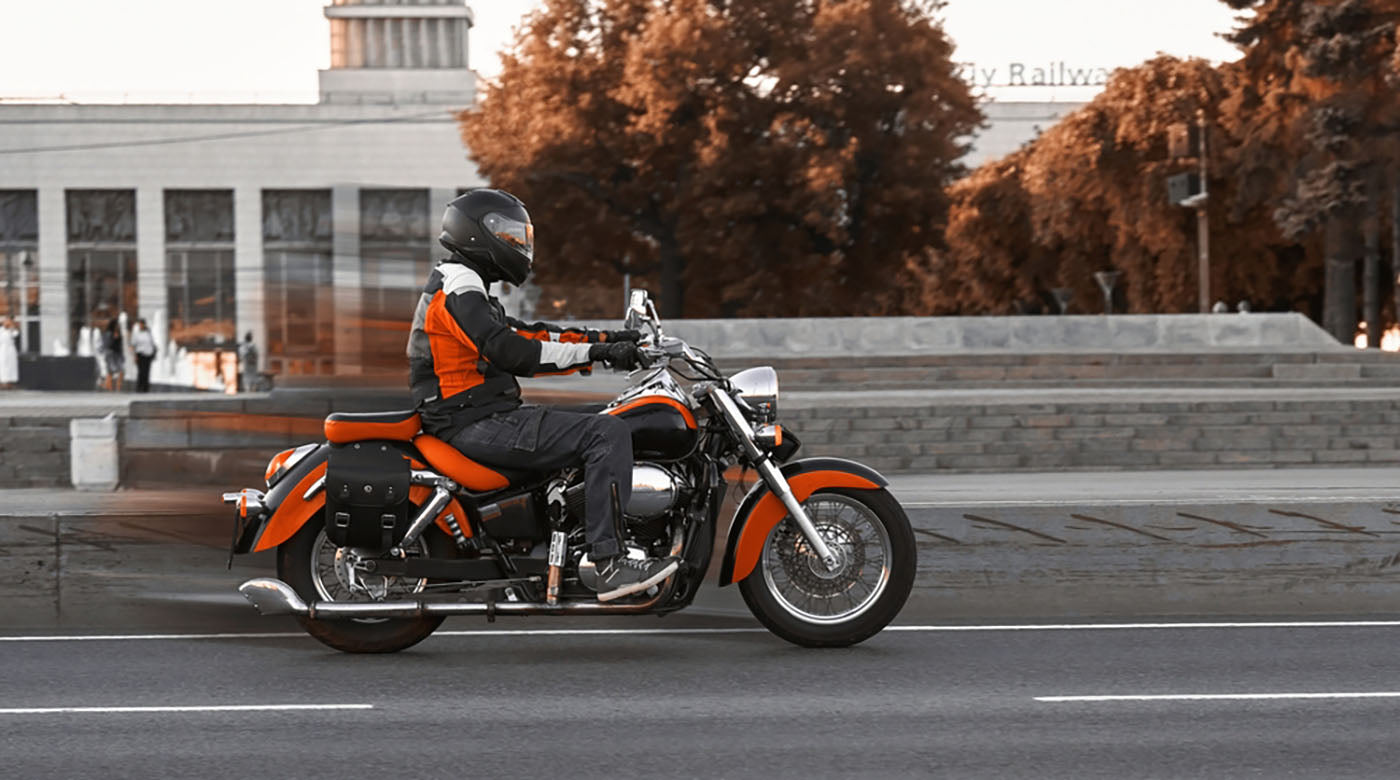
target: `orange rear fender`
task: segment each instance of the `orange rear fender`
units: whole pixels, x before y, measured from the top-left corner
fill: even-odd
[[[754,571],[770,533],[788,514],[778,497],[761,480],[747,495],[736,512],[731,525],[724,557],[719,574],[719,584],[723,586],[743,580]],[[831,488],[878,490],[888,486],[888,481],[876,471],[858,462],[835,458],[811,458],[788,463],[780,469],[798,501],[804,501],[815,492]]]

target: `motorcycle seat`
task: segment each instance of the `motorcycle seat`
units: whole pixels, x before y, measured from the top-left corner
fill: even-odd
[[[421,428],[421,421],[417,410],[366,413],[334,413],[326,417],[323,428],[326,439],[334,445],[369,440],[411,441]]]
[[[435,470],[457,482],[471,492],[487,492],[527,481],[537,473],[531,471],[490,467],[469,458],[448,443],[427,434],[421,434],[413,438],[413,444]]]

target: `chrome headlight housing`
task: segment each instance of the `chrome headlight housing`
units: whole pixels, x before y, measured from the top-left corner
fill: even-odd
[[[737,402],[741,409],[760,422],[770,422],[776,419],[779,388],[777,373],[773,368],[765,366],[743,370],[729,378]]]

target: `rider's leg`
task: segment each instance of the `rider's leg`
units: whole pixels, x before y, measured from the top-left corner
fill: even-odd
[[[535,407],[523,407],[478,421],[451,438],[450,443],[468,457],[489,465],[536,470],[550,470],[583,463],[585,474],[585,529],[591,559],[597,561],[600,579],[599,599],[609,599],[643,590],[676,570],[676,562],[653,559],[634,561],[626,558],[620,541],[621,511],[630,498],[632,459],[630,430],[626,423],[610,415],[578,413]]]

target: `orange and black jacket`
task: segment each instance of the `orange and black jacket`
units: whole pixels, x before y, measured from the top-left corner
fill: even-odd
[[[488,285],[476,271],[461,263],[443,262],[433,270],[419,299],[408,345],[411,390],[426,432],[444,439],[484,417],[520,406],[520,387],[515,377],[568,373],[588,369],[590,344],[604,339],[598,331],[565,328],[544,322],[528,324],[507,316],[498,300],[490,295]]]

